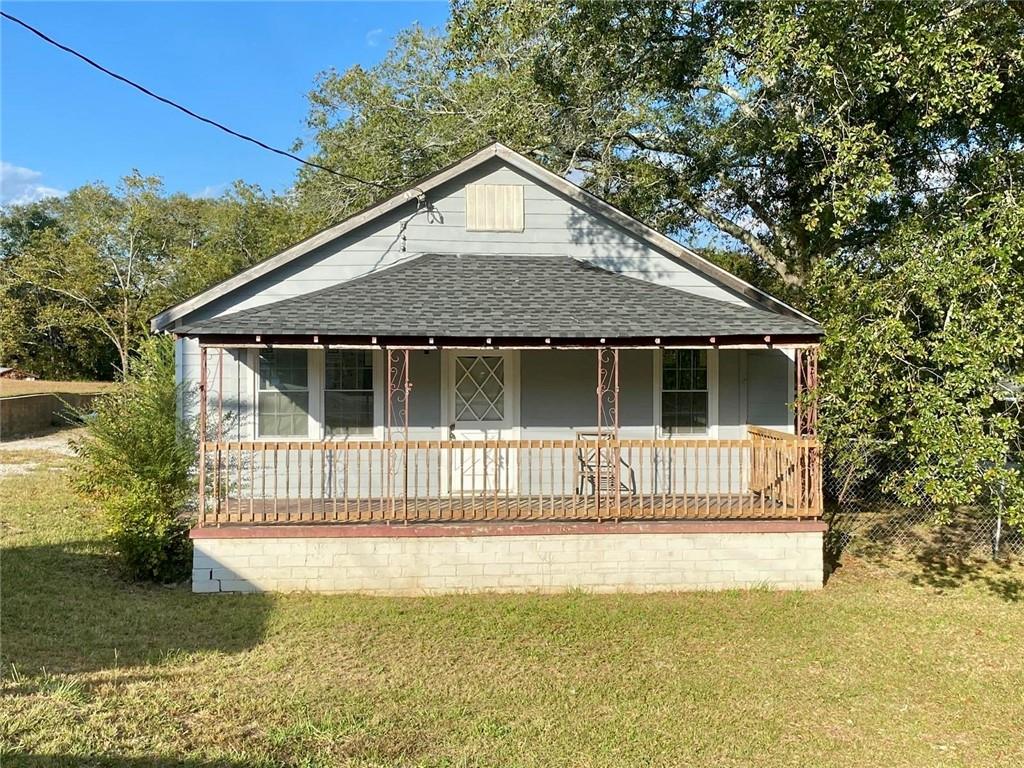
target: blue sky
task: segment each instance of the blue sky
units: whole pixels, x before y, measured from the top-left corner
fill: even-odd
[[[306,96],[317,72],[333,66],[341,71],[355,64],[372,65],[384,55],[394,34],[417,21],[427,27],[442,27],[449,13],[447,3],[249,2],[123,2],[89,3],[3,2],[3,9],[106,66],[191,109],[286,150],[296,138],[305,138]],[[23,202],[96,180],[112,184],[132,169],[164,178],[167,189],[195,195],[216,195],[237,178],[281,191],[291,184],[297,164],[208,127],[112,79],[4,19],[0,28],[0,203]]]

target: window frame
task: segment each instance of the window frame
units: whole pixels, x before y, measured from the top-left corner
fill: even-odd
[[[377,351],[371,348],[325,348],[320,356],[323,370],[322,385],[320,394],[322,422],[321,427],[321,433],[324,440],[329,441],[364,440],[378,437],[378,427],[381,421],[378,417],[378,407],[380,403],[380,398],[378,382],[378,373],[379,369]],[[348,392],[369,393],[371,397],[371,420],[368,428],[359,431],[334,434],[328,434],[326,397],[328,392]],[[369,389],[335,389],[327,387],[327,368],[326,363],[328,354],[333,353],[341,355],[347,352],[369,353],[371,374],[371,385]]]
[[[309,417],[307,434],[285,437],[260,436],[259,431],[259,354],[263,348],[249,348],[249,356],[241,358],[249,369],[251,388],[247,396],[250,400],[251,425],[246,431],[254,442],[269,442],[295,440],[338,442],[368,440],[381,441],[385,439],[386,430],[384,425],[385,373],[384,353],[380,348],[366,347],[371,352],[373,368],[373,433],[328,436],[326,432],[325,403],[326,347],[321,346],[305,348],[308,355]],[[293,349],[296,347],[280,347]]]
[[[452,429],[485,433],[492,431],[500,431],[504,439],[518,439],[521,433],[520,411],[521,405],[520,372],[520,351],[507,349],[447,348],[442,350],[441,367],[441,412],[442,424],[439,431],[445,437],[450,436]],[[456,372],[456,358],[460,356],[500,356],[504,358],[504,366],[505,389],[504,395],[505,417],[501,422],[455,422],[456,398],[454,387]]]
[[[665,429],[663,423],[663,406],[662,408],[664,349],[655,350],[653,378],[654,394],[654,426],[656,437],[660,439],[685,440],[702,439],[717,439],[719,423],[719,350],[714,348],[688,347],[683,349],[698,351],[702,349],[707,352],[707,386],[708,410],[707,426],[705,430],[686,433],[673,432]]]
[[[285,440],[310,440],[316,433],[317,411],[317,373],[312,349],[301,350],[306,352],[307,394],[307,426],[305,434],[279,435],[265,435],[260,433],[260,395],[264,392],[279,392],[282,390],[261,389],[260,354],[266,351],[275,351],[271,348],[253,349],[250,358],[253,385],[252,392],[253,420],[252,433],[256,441],[271,442]],[[290,351],[298,351],[294,348],[281,347]],[[322,392],[322,378],[320,382]]]

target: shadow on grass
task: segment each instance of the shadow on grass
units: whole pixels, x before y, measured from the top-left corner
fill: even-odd
[[[112,755],[107,756],[57,755],[12,752],[0,754],[4,768],[19,766],[27,768],[204,768],[237,768],[254,766],[252,762],[243,762],[226,759],[207,760],[197,759],[182,759],[153,756],[129,757]]]
[[[962,510],[946,523],[922,521],[922,510],[895,506],[887,509],[878,508],[852,516],[841,522],[834,513],[829,521],[830,529],[825,539],[825,557],[826,579],[839,567],[847,552],[880,566],[899,565],[902,571],[909,566],[912,572],[906,576],[911,583],[941,591],[972,585],[1008,602],[1024,602],[1024,559],[1007,554],[997,561],[982,544],[991,536],[992,518]],[[1019,550],[1024,532],[1004,526],[1003,553]]]
[[[192,594],[188,585],[170,587],[132,584],[120,577],[116,565],[96,541],[72,541],[57,544],[5,548],[1,562],[3,594],[2,655],[5,674],[12,665],[23,674],[45,669],[49,673],[98,672],[156,663],[171,657],[210,651],[233,653],[251,648],[262,640],[273,597],[264,595],[205,596]]]
[[[910,579],[916,584],[942,590],[973,584],[1008,602],[1024,602],[1024,567],[1006,558],[999,560],[985,559],[972,554],[970,543],[959,528],[943,529],[939,530],[930,541],[916,549],[914,557],[921,570]]]
[[[1024,564],[1018,559],[1005,557],[997,561],[979,554],[963,541],[958,541],[959,535],[954,531],[937,531],[934,536],[927,538],[916,536],[912,542],[905,542],[898,546],[884,542],[861,543],[855,549],[855,556],[883,567],[903,564],[901,570],[909,565],[912,571],[907,577],[912,584],[941,591],[970,586],[978,587],[1003,600],[1011,603],[1024,602]],[[832,555],[837,561],[844,551],[840,550]]]

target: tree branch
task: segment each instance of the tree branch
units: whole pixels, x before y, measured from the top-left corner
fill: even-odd
[[[786,285],[797,287],[803,286],[804,279],[790,270],[785,260],[776,255],[770,245],[752,233],[702,201],[689,199],[683,201],[698,214],[720,230],[743,243],[778,274]]]

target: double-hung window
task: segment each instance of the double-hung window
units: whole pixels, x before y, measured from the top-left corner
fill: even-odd
[[[309,413],[310,393],[309,388],[308,351],[304,349],[266,349],[259,352],[258,399],[258,434],[262,437],[307,437],[309,432]]]
[[[331,436],[373,433],[373,375],[372,352],[368,350],[328,350],[325,355],[324,412],[326,435]]]
[[[704,350],[672,349],[663,351],[662,360],[661,417],[663,430],[670,434],[706,434],[709,429],[708,351]]]

